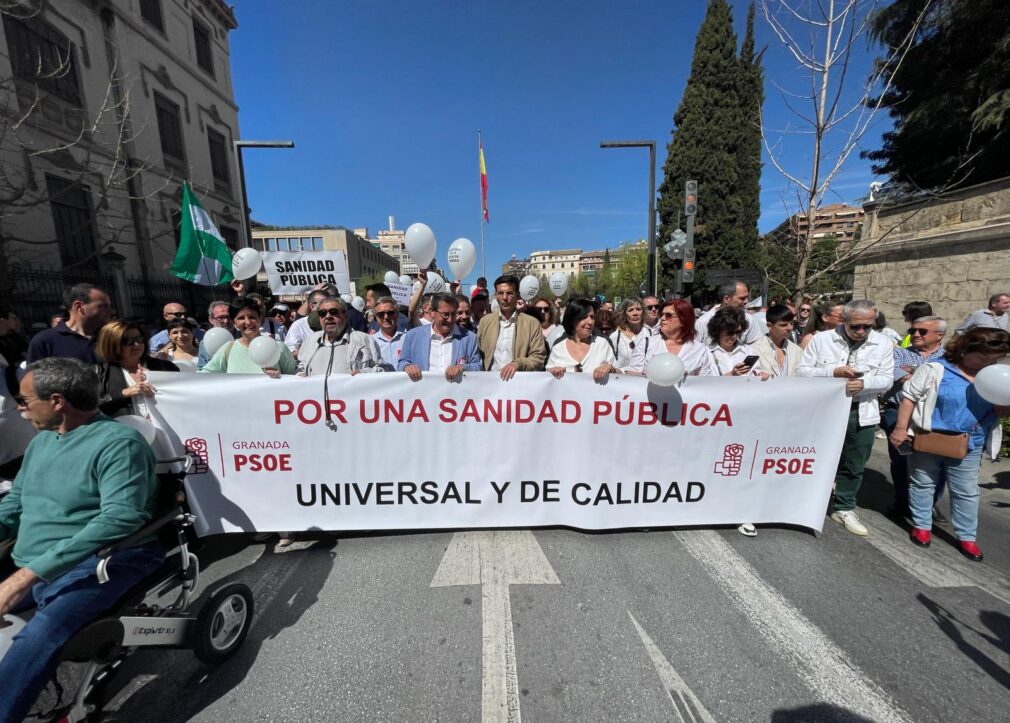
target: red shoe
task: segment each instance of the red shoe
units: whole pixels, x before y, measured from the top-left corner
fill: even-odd
[[[911,541],[918,546],[923,547],[928,547],[931,542],[931,531],[929,530],[917,528],[913,528],[910,534]]]
[[[958,545],[960,552],[969,559],[975,561],[979,561],[983,560],[983,553],[974,541],[969,541],[959,540]]]

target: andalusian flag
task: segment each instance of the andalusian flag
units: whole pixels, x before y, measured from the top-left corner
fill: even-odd
[[[482,140],[479,144],[479,160],[480,180],[482,204],[482,211],[485,222],[489,222],[489,216],[487,196],[488,190],[488,182],[485,162],[482,143]]]
[[[233,280],[232,267],[232,254],[213,221],[203,208],[188,184],[183,182],[182,216],[179,247],[170,271],[174,275],[199,285],[210,286],[229,283]]]

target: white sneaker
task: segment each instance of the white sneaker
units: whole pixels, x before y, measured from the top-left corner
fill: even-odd
[[[843,525],[848,532],[859,536],[868,536],[868,530],[859,520],[858,516],[854,510],[847,510],[843,511],[837,511],[831,514],[831,519]]]
[[[757,536],[757,531],[754,525],[750,523],[744,523],[737,528],[738,532],[744,536],[753,537]]]

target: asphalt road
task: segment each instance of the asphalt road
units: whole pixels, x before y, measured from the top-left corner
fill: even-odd
[[[878,440],[859,502],[871,537],[856,538],[828,519],[821,537],[800,530],[763,527],[753,540],[731,530],[635,531],[595,534],[559,529],[508,533],[370,534],[302,540],[285,550],[253,544],[207,570],[205,584],[242,579],[255,590],[257,613],[249,638],[237,656],[217,668],[200,664],[189,651],[141,651],[131,657],[113,680],[101,721],[333,720],[404,721],[512,720],[545,721],[645,720],[704,721],[1006,721],[1010,693],[1010,462],[984,463],[979,539],[987,560],[974,564],[961,557],[942,530],[927,551],[912,546],[904,529],[883,515],[890,502],[886,450]],[[490,550],[513,550],[499,559]]]

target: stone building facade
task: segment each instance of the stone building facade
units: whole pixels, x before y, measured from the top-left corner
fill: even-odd
[[[14,11],[7,5],[0,16],[0,192],[8,200],[0,217],[0,278],[53,275],[55,285],[93,279],[109,285],[121,315],[144,315],[161,300],[153,298],[155,286],[175,294],[177,279],[167,273],[178,245],[182,181],[188,180],[230,245],[237,246],[242,226],[239,182],[233,160],[233,142],[238,136],[238,110],[233,97],[228,34],[238,26],[232,8],[221,0],[125,0],[111,3],[67,0],[56,3],[25,3],[39,11]],[[0,293],[18,299],[28,292],[7,283]]]
[[[901,323],[900,309],[907,301],[928,300],[936,313],[957,325],[971,311],[985,307],[991,294],[1010,291],[1010,177],[935,196],[893,202],[884,197],[865,205],[866,214],[861,245],[868,249],[856,262],[853,297],[874,299],[896,329]]]

